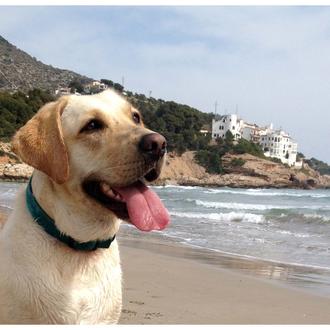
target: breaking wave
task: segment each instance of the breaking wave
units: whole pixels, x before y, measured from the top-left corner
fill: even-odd
[[[294,210],[305,209],[322,210],[326,210],[324,211],[330,210],[330,207],[308,206],[300,206],[276,205],[256,204],[234,203],[218,202],[206,201],[190,199],[185,199],[189,202],[194,202],[198,206],[202,206],[207,208],[224,209],[248,210],[256,210],[260,211],[271,210]]]
[[[224,213],[204,213],[184,212],[170,212],[170,215],[177,217],[183,218],[198,219],[202,219],[222,221],[231,221],[257,223],[264,223],[266,220],[263,215],[254,214],[250,213],[240,213],[236,212]]]

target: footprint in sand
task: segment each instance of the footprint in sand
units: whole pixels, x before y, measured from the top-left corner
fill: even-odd
[[[150,313],[149,311],[147,314],[146,312],[144,319],[150,319],[154,317],[161,317],[164,315],[158,312]]]
[[[138,301],[129,301],[129,303],[139,305],[144,305],[144,302]]]
[[[136,315],[138,313],[136,311],[126,310],[128,309],[123,309],[122,312],[124,314],[132,315]]]

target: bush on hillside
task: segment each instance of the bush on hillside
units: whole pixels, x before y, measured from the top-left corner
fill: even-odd
[[[247,162],[241,158],[235,158],[231,160],[230,165],[234,167],[240,167],[242,166]]]
[[[38,89],[30,90],[27,95],[23,93],[19,92],[12,94],[5,92],[0,92],[0,138],[4,139],[8,139],[36,113],[42,105],[54,99],[48,92],[42,91]]]
[[[200,150],[195,153],[195,159],[197,163],[204,167],[207,171],[208,173],[215,174],[219,174],[223,173],[223,170],[221,160],[219,153],[209,150]]]
[[[255,156],[262,158],[264,158],[265,157],[261,146],[250,141],[246,140],[242,138],[242,139],[239,140],[237,144],[233,146],[233,152],[236,154],[241,154],[248,153]]]

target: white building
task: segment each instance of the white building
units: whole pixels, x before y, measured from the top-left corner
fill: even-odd
[[[71,88],[69,87],[61,87],[55,90],[55,95],[60,95],[58,96],[66,95],[70,95],[71,93]]]
[[[264,151],[265,156],[272,157],[280,159],[282,163],[287,164],[290,166],[301,167],[301,162],[297,162],[297,144],[288,134],[281,130],[276,130],[278,131],[273,131],[268,133],[261,136],[260,143]]]
[[[214,119],[212,121],[212,137],[213,139],[220,138],[224,138],[227,131],[230,131],[233,135],[235,140],[242,138],[241,133],[241,120],[239,120],[236,114],[230,114],[228,115],[218,116]]]
[[[255,124],[249,124],[238,118],[236,114],[228,114],[230,115],[217,116],[212,121],[212,139],[224,138],[228,130],[233,134],[235,140],[243,138],[247,140],[261,145],[264,151],[265,156],[281,159],[282,163],[287,164],[290,166],[301,167],[303,162],[296,162],[297,154],[297,144],[288,134],[281,130],[274,131],[272,123],[266,127],[260,127]]]
[[[247,139],[245,140],[251,141],[255,143],[260,143],[260,140],[261,136],[270,133],[273,129],[273,125],[271,124],[267,127],[259,127],[259,126],[255,124],[251,124],[244,122],[243,122],[241,126],[242,134],[242,138]]]
[[[89,94],[93,94],[98,93],[107,89],[108,87],[107,85],[99,81],[93,81],[92,83],[84,85],[84,93]]]
[[[93,81],[92,84],[92,86],[97,87],[102,91],[103,90],[107,89],[108,87],[107,85],[99,81]]]

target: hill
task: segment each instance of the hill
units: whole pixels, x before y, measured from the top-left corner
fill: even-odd
[[[261,164],[264,160],[271,162],[276,160],[265,159],[263,152],[259,146],[243,139],[235,144],[232,136],[228,135],[224,139],[211,143],[211,134],[200,133],[202,128],[209,127],[213,117],[212,113],[204,113],[187,105],[146,96],[125,90],[123,86],[108,79],[104,79],[100,81],[121,93],[142,112],[145,124],[151,129],[163,134],[168,142],[168,150],[179,157],[187,151],[194,151],[191,162],[196,170],[201,165],[208,174],[223,175],[231,174],[231,169],[247,175],[245,163],[251,161],[237,155],[250,154],[256,156]],[[55,98],[52,92],[60,86],[64,87],[79,88],[85,93],[84,83],[88,84],[92,79],[80,75],[71,71],[58,69],[42,63],[16,47],[0,36],[0,136],[1,140],[7,140],[45,103]],[[309,167],[318,170],[323,174],[330,174],[329,165],[313,158],[308,162]],[[0,150],[0,156],[6,157],[2,160],[4,174],[14,168],[19,173],[22,168],[18,166],[14,167],[4,165],[8,160],[8,153]],[[290,173],[293,175],[287,184],[291,186],[295,182],[296,174]],[[276,184],[274,180],[268,178],[263,185]],[[228,154],[232,155],[230,165],[226,164],[226,158]],[[257,177],[250,171],[247,176]],[[190,177],[199,177],[196,173]],[[180,162],[181,166],[185,167],[184,162]],[[271,168],[271,165],[264,168]]]
[[[31,89],[38,88],[44,90],[53,91],[60,86],[68,86],[69,83],[74,80],[78,80],[84,82],[88,82],[93,80],[89,78],[68,70],[63,70],[43,63],[39,61],[25,52],[19,49],[0,36],[0,91],[19,91],[26,92]]]

